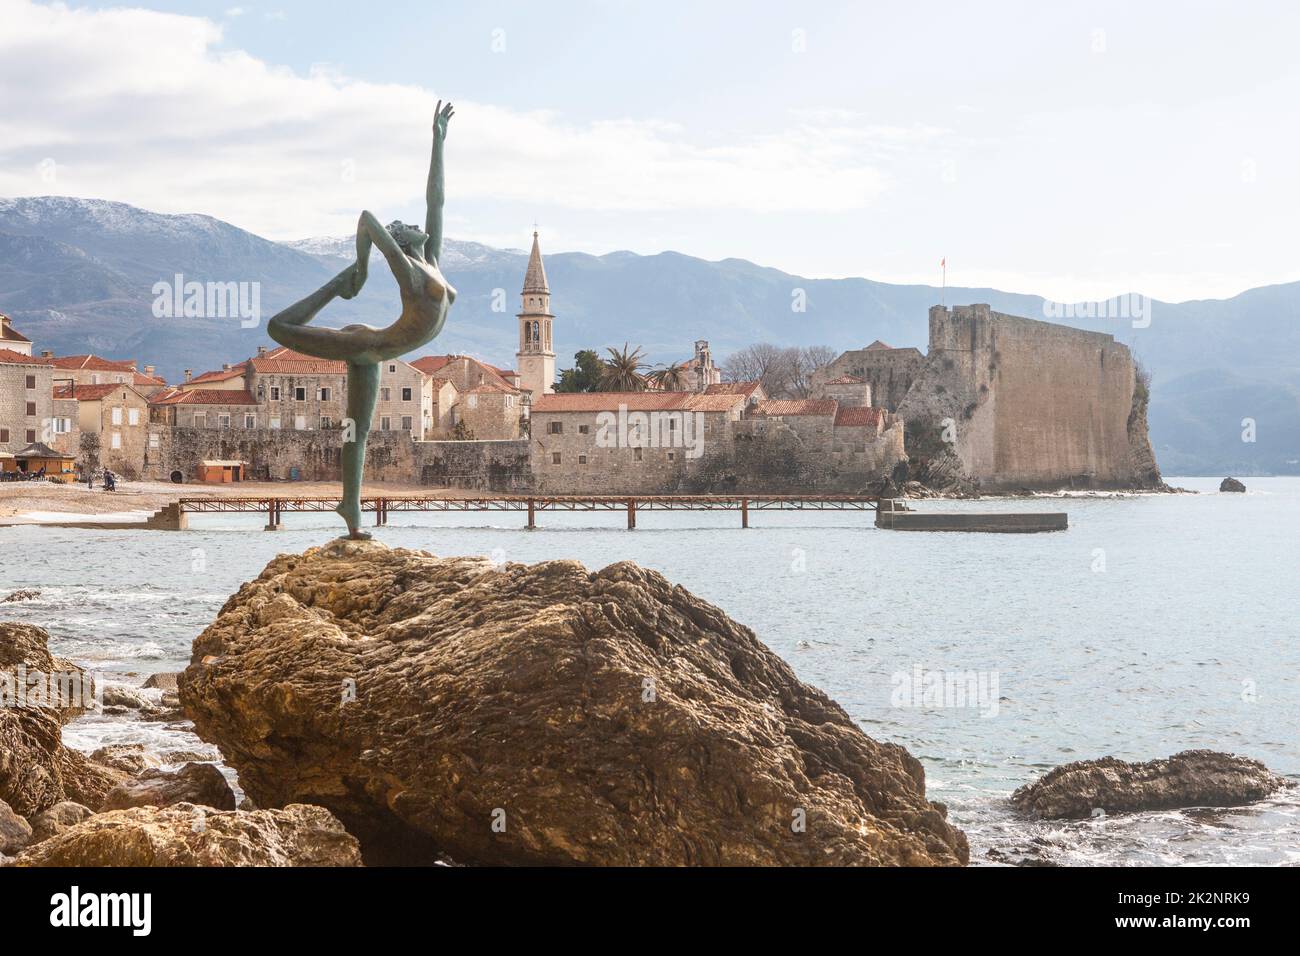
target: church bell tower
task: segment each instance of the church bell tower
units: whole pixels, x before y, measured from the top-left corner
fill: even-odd
[[[540,395],[554,393],[555,371],[555,355],[553,347],[552,328],[554,317],[550,310],[550,294],[538,241],[538,232],[533,233],[533,242],[522,291],[522,310],[518,315],[520,326],[519,350],[517,356],[521,387],[531,391],[534,402]]]

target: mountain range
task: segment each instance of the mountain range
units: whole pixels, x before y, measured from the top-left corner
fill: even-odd
[[[1149,322],[1120,318],[1053,318],[1043,297],[991,289],[890,284],[864,278],[809,279],[738,259],[707,261],[671,251],[649,256],[619,251],[601,255],[546,253],[560,366],[566,366],[577,349],[638,344],[655,363],[686,359],[696,339],[708,339],[717,358],[753,342],[859,348],[874,340],[926,349],[928,308],[943,297],[950,303],[984,302],[1001,311],[1110,333],[1131,347],[1152,375],[1151,431],[1164,474],[1300,474],[1300,282],[1251,289],[1229,299],[1150,303]],[[353,237],[321,237],[279,244],[206,215],[160,215],[121,203],[65,197],[0,199],[0,307],[40,349],[137,359],[175,381],[187,367],[197,372],[241,360],[268,341],[262,328],[242,328],[237,318],[159,318],[154,315],[155,284],[176,281],[259,283],[261,310],[266,317],[315,289],[355,258]],[[427,351],[466,353],[507,368],[514,364],[518,299],[528,253],[448,239],[441,267],[459,293],[447,327]],[[322,325],[389,324],[400,312],[396,284],[375,255],[366,289],[355,300],[333,302],[321,317]]]

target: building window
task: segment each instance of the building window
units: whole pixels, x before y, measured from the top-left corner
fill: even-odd
[[[322,416],[320,419],[320,429],[330,429],[332,426],[332,419],[327,416]]]
[[[36,403],[34,402],[26,402],[26,415],[29,417],[33,417],[37,414]]]
[[[391,389],[388,387],[384,387],[380,389],[380,399],[385,402],[391,401]]]
[[[10,442],[10,431],[6,428],[0,428],[0,443],[6,444]]]
[[[296,387],[294,390],[294,400],[299,402],[306,401],[306,387]]]
[[[281,419],[278,417],[271,417],[269,421],[269,428],[275,430],[279,430],[281,427]]]
[[[589,425],[582,424],[578,426],[578,430],[579,434],[589,434]]]
[[[36,429],[27,429],[26,432],[26,443],[31,444],[36,441]]]
[[[229,414],[221,414],[218,418],[218,427],[221,429],[226,429],[230,428],[231,418]]]
[[[578,460],[578,464],[587,464],[587,455],[579,455]]]
[[[397,369],[395,364],[389,364],[388,369],[389,373],[395,373]]]
[[[160,439],[158,434],[154,433],[149,435],[149,447],[155,449],[160,446]]]
[[[563,434],[563,425],[562,421],[551,420],[548,424],[548,433],[553,434]]]
[[[391,422],[389,417],[385,416],[386,417],[381,417],[381,430],[386,431],[390,430],[390,426]]]
[[[409,432],[413,427],[413,420],[411,416],[403,416],[401,420],[402,422],[402,429]]]
[[[27,375],[25,378],[25,385],[27,389],[32,390],[36,388],[36,375]]]
[[[634,453],[634,461],[643,461],[643,448],[638,446],[633,449]]]
[[[111,439],[111,448],[116,450],[121,448],[121,436],[120,432],[112,432]]]
[[[115,407],[111,409],[111,423],[115,426],[120,426],[122,423],[122,409],[119,407]]]
[[[556,465],[561,464],[561,452],[552,452],[552,463]]]
[[[259,383],[257,387],[257,400],[260,402],[265,399],[265,384]]]
[[[477,402],[478,396],[473,394],[468,396],[468,406],[472,409],[477,407]]]
[[[197,427],[199,428],[206,427],[206,413],[195,413],[192,419],[193,423],[193,427]]]
[[[130,408],[128,411],[128,424],[131,426],[135,426],[139,425],[139,408]]]
[[[295,416],[295,430],[306,430],[306,420],[305,416],[298,415],[300,416]]]
[[[402,401],[407,402],[412,401],[412,389],[409,387],[403,387],[401,390],[401,395]]]
[[[272,386],[270,389],[270,396],[272,401],[279,401],[281,397],[281,389],[277,386]]]
[[[256,415],[247,412],[244,416],[244,428],[251,429],[256,427]]]
[[[53,419],[54,432],[57,434],[67,434],[71,429],[71,418],[61,417]]]
[[[508,408],[512,408],[514,404],[514,396],[508,395],[505,398],[505,406]]]
[[[319,390],[319,400],[323,402],[328,402],[330,399],[330,389],[327,387],[321,387]]]

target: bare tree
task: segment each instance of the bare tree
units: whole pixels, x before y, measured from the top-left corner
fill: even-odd
[[[805,398],[811,393],[811,374],[833,361],[837,354],[830,346],[781,347],[767,343],[758,343],[746,347],[732,354],[723,364],[723,377],[729,381],[760,381],[766,393],[772,398]]]
[[[800,348],[790,348],[788,357],[789,377],[787,390],[792,398],[808,398],[812,391],[812,377],[815,372],[829,364],[837,357],[832,347],[819,345]]]

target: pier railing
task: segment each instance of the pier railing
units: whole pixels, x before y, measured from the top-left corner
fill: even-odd
[[[385,526],[391,512],[477,512],[510,511],[527,512],[527,528],[537,528],[537,514],[543,512],[626,511],[628,529],[635,529],[637,511],[740,511],[742,527],[749,527],[750,511],[795,510],[822,510],[876,511],[880,499],[873,496],[830,494],[826,495],[509,495],[470,497],[412,496],[362,497],[362,513],[374,513],[376,526]],[[182,513],[267,513],[267,530],[278,530],[286,513],[313,513],[333,511],[341,501],[337,497],[265,496],[257,497],[186,497],[176,502]]]

